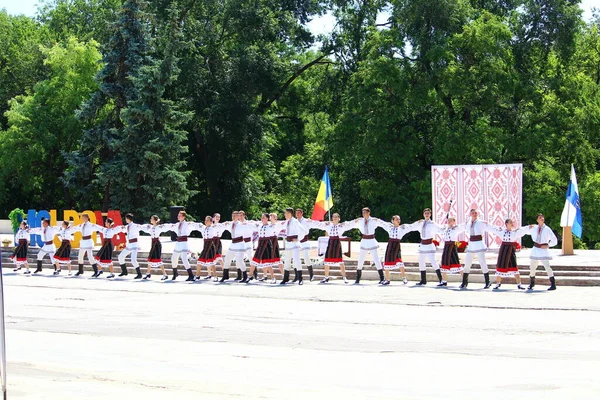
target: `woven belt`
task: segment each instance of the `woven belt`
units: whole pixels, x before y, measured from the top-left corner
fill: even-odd
[[[104,239],[103,242],[104,244],[111,243],[111,239]]]
[[[535,242],[534,243],[534,247],[539,248],[547,248],[548,246],[548,244],[542,244]]]
[[[516,243],[514,242],[504,242],[503,240],[502,245],[509,246],[516,246]]]
[[[53,241],[48,241],[44,242],[45,245],[49,245],[53,244]]]
[[[426,240],[421,240],[421,244],[424,245],[428,245],[433,243],[433,239],[424,239]]]
[[[23,243],[27,243],[27,239],[19,239],[18,242],[19,244]]]
[[[86,236],[82,236],[82,240],[88,240],[92,238],[92,236],[90,235]]]
[[[127,242],[131,243],[135,243],[139,240],[136,238],[132,238],[134,239],[131,239]]]
[[[64,239],[63,238],[62,243],[70,243],[70,240],[66,239]]]
[[[187,242],[188,240],[188,236],[179,236],[181,237],[177,237],[177,242]]]
[[[472,241],[482,241],[483,238],[482,235],[473,235],[475,236],[470,236],[469,240]]]
[[[232,243],[239,243],[244,241],[243,237],[235,237],[237,238],[232,238]]]
[[[374,239],[375,237],[375,235],[362,235],[362,239]]]
[[[159,242],[159,238],[152,238],[152,242],[154,243]]]
[[[292,242],[296,240],[297,240],[298,236],[296,235],[290,235],[292,236],[287,236],[286,239],[287,242]]]
[[[308,237],[306,236],[301,240],[299,241],[302,243],[304,243],[308,241]]]
[[[390,238],[388,242],[393,243],[399,242],[402,240],[394,238]]]
[[[244,238],[244,242],[250,242],[251,240],[251,238],[247,237],[248,238]]]
[[[453,241],[445,241],[444,244],[447,245],[455,245],[455,242]]]

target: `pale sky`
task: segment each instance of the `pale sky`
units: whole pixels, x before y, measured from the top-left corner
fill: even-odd
[[[41,0],[0,0],[0,9],[6,9],[9,14],[24,14],[28,16],[34,16],[37,11],[37,6]],[[308,24],[313,34],[329,33],[333,28],[335,21],[332,15],[326,13],[326,15],[316,18]],[[584,19],[588,21],[591,19],[592,15],[591,11],[592,7],[600,8],[600,0],[582,0],[581,7],[584,11]]]

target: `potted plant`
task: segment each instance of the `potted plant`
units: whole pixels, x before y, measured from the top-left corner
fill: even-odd
[[[3,238],[2,243],[4,247],[9,247],[11,245],[12,241],[9,239],[4,239]]]

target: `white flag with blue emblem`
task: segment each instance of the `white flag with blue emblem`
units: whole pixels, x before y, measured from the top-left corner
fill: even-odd
[[[565,205],[561,217],[561,227],[572,227],[572,233],[580,239],[582,235],[582,219],[579,194],[576,176],[573,164],[571,167],[571,175],[566,197]]]

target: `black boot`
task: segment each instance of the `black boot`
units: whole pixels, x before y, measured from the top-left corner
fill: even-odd
[[[194,276],[191,268],[186,269],[186,270],[188,274],[188,279],[187,277],[186,281],[195,281],[195,277]],[[141,275],[140,276],[141,278]]]
[[[94,273],[92,276],[93,277],[97,277],[99,275],[98,272],[97,264],[93,264],[92,266]]]
[[[258,268],[255,268],[253,274],[254,279],[257,280],[258,280]]]
[[[462,283],[459,288],[462,289],[463,289],[467,288],[468,284],[468,279],[469,273],[463,273],[462,282]]]
[[[379,284],[384,284],[385,280],[384,274],[382,269],[379,269],[378,271],[379,277],[380,279]]]
[[[250,281],[248,275],[247,271],[243,271],[242,274],[242,280],[239,281],[239,283],[248,283]]]
[[[309,273],[309,277],[311,282],[313,281],[314,277],[313,267],[311,265],[307,266],[307,268]]]
[[[440,283],[442,283],[442,275],[440,269],[436,269],[435,271],[437,276]]]
[[[299,285],[303,285],[303,280],[302,271],[298,271],[298,283]]]
[[[43,261],[39,260],[37,262],[37,269],[33,272],[35,273],[42,272],[42,262]]]
[[[426,285],[427,283],[426,275],[426,271],[420,271],[421,280],[416,285],[420,286],[422,285]]]
[[[356,278],[354,283],[357,284],[361,283],[360,282],[360,280],[362,276],[362,269],[357,269],[356,272]]]
[[[547,289],[550,291],[556,290],[556,288],[555,277],[553,276],[549,278],[551,286]]]
[[[222,280],[219,280],[220,283],[227,282],[225,281],[229,280],[229,269],[223,269],[223,275],[221,279]]]
[[[236,281],[240,281],[242,278],[242,273],[241,269],[238,268],[237,271],[237,276],[235,280]]]
[[[125,264],[121,264],[120,267],[122,271],[121,274],[117,275],[120,277],[128,275],[128,273],[127,268]]]
[[[83,264],[79,264],[78,267],[78,272],[74,275],[77,276],[83,275],[84,271],[83,268]]]
[[[283,284],[281,285],[288,283],[289,281],[290,272],[288,270],[284,270],[284,276],[280,284]]]
[[[177,268],[172,268],[173,272],[173,275],[171,280],[176,280],[177,276],[178,278],[178,273]]]
[[[535,277],[530,277],[530,284],[528,288],[528,290],[533,290],[533,289],[535,286]]]
[[[489,277],[489,273],[484,273],[485,284],[484,289],[489,289],[491,286],[490,278]]]
[[[135,279],[141,279],[142,277],[141,271],[140,267],[136,267],[135,269],[137,273],[136,277],[133,278]],[[125,271],[127,271],[126,269],[125,267]],[[127,275],[127,273],[124,274]]]
[[[295,272],[294,279],[292,282],[292,283],[296,283],[298,280],[298,271],[295,267],[294,272]]]

